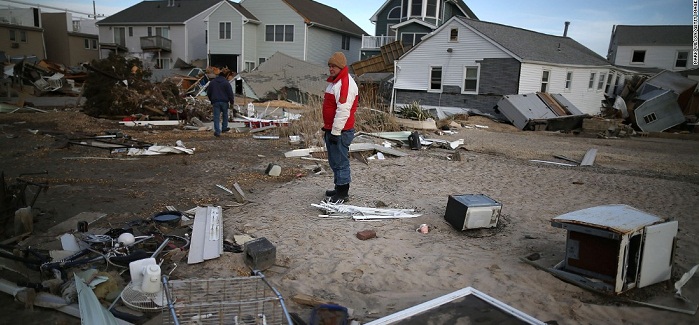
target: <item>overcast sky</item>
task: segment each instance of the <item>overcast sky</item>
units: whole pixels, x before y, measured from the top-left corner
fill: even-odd
[[[615,0],[611,1],[593,0],[574,1],[542,0],[517,1],[513,0],[483,0],[471,1],[464,1],[480,20],[487,21],[554,35],[562,35],[565,21],[571,22],[568,32],[569,36],[602,56],[606,54],[613,25],[692,25],[692,0]],[[140,2],[139,0],[95,0],[93,9],[93,0],[16,0],[25,3],[40,4],[69,10],[108,16]],[[374,25],[370,22],[370,18],[384,2],[380,0],[318,0],[316,1],[338,9],[369,34],[374,35]],[[10,1],[0,0],[0,5],[23,6]]]

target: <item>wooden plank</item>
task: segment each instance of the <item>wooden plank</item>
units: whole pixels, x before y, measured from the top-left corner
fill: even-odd
[[[582,160],[580,164],[582,166],[592,166],[596,157],[597,150],[596,148],[592,148],[587,151]]]
[[[550,94],[546,93],[538,92],[537,95],[557,116],[563,116],[570,115],[564,108],[560,106],[560,105]]]

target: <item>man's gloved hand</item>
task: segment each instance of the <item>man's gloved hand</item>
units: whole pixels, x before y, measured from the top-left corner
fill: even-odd
[[[327,129],[323,127],[322,126],[321,131],[326,132],[331,131]]]
[[[332,144],[337,144],[339,141],[339,136],[331,134],[329,136],[329,142],[334,143]]]

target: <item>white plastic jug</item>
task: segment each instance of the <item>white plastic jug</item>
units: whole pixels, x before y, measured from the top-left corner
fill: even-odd
[[[143,279],[145,272],[145,268],[149,265],[157,265],[155,258],[144,258],[146,259],[137,260],[129,263],[129,267],[131,279],[132,283],[137,284],[141,283]]]
[[[145,273],[143,279],[142,285],[141,286],[141,290],[146,293],[158,293],[161,289],[160,283],[161,270],[159,265],[155,264],[156,265],[148,265],[145,269]]]

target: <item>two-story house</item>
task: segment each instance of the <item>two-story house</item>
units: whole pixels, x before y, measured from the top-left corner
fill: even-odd
[[[256,33],[251,35],[246,34],[245,39],[250,45],[254,44],[255,51],[251,57],[246,56],[245,61],[260,64],[277,52],[281,52],[295,58],[317,64],[326,65],[328,59],[334,52],[342,51],[347,58],[348,63],[358,61],[362,36],[367,34],[350,19],[336,9],[312,0],[244,0],[239,3],[260,21]]]
[[[178,58],[190,64],[196,61],[203,61],[207,64],[223,64],[235,71],[250,71],[275,53],[280,52],[298,59],[324,65],[333,52],[343,51],[350,63],[358,60],[361,39],[365,32],[348,18],[336,9],[311,0],[244,0],[239,3],[223,0],[158,0],[142,2],[98,22],[101,49],[141,58],[145,62],[152,62],[151,67],[169,69]]]
[[[106,18],[98,22],[101,57],[105,57],[111,52],[137,57],[143,61],[145,66],[162,69],[170,69],[178,59],[188,63],[199,60],[207,61],[207,31],[204,19],[222,0],[161,0],[159,1],[143,1]]]
[[[7,9],[0,9],[0,51],[4,51],[6,56],[10,58],[19,60],[24,57],[33,57],[39,60],[46,59],[46,49],[44,41],[44,30],[41,21],[41,12],[39,8],[9,8]]]
[[[609,45],[607,59],[615,65],[632,70],[644,71],[650,69],[663,69],[676,72],[699,67],[692,62],[692,49],[693,37],[691,25],[618,25],[613,27]]]
[[[83,62],[87,62],[99,58],[97,27],[95,26],[96,21],[92,19],[84,19],[74,18],[70,12],[56,12],[54,13],[41,13],[42,22],[43,21],[47,60],[69,66],[77,66]]]
[[[461,0],[387,0],[374,14],[369,20],[375,25],[375,36],[364,36],[362,41],[361,58],[365,59],[380,53],[381,46],[388,44],[397,40],[401,40],[404,47],[409,48],[420,42],[422,38],[433,31],[454,16],[462,16],[473,19],[478,19],[468,6]]]
[[[598,114],[606,91],[619,80],[610,63],[601,56],[569,37],[544,34],[524,29],[461,17],[453,17],[395,61],[393,99],[394,107],[398,108],[418,101],[423,108],[453,109],[462,112],[473,109],[498,116],[496,105],[503,95],[524,94],[537,92],[560,93],[584,113],[592,115]]]

